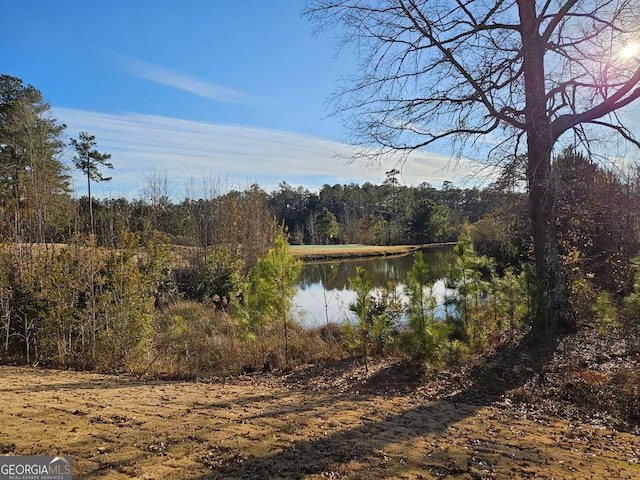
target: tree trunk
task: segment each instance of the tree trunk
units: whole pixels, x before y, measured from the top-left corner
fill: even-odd
[[[93,237],[95,235],[94,224],[92,205],[91,188],[90,189],[91,180],[90,175],[88,170],[87,172],[87,176],[88,198],[89,203],[90,223],[90,233]]]
[[[525,111],[528,157],[527,172],[537,282],[536,315],[535,326],[546,330],[551,327],[561,331],[571,330],[575,323],[568,299],[567,287],[555,231],[554,189],[550,179],[552,149],[555,142],[547,109],[544,56],[546,51],[545,41],[538,31],[539,25],[534,1],[526,0],[518,0],[521,23],[521,33],[523,44],[523,64],[526,102]]]
[[[575,326],[575,318],[568,299],[567,280],[559,250],[556,233],[556,218],[554,204],[555,193],[550,176],[550,149],[546,152],[538,152],[530,147],[529,154],[529,194],[537,283],[536,316],[534,326],[547,331],[550,327],[562,332],[570,332]]]

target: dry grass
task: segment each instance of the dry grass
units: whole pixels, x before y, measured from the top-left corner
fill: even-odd
[[[365,257],[407,254],[420,248],[420,246],[414,245],[379,246],[350,244],[352,245],[294,245],[290,247],[291,253],[294,257],[309,261],[317,260]]]
[[[288,323],[287,359],[285,353],[283,325],[279,321],[268,322],[254,330],[242,324],[242,320],[209,305],[192,301],[180,301],[158,312],[155,328],[153,359],[146,372],[175,378],[190,379],[220,377],[244,373],[287,369],[298,365],[342,358],[346,353],[340,327],[332,324],[322,328],[306,329],[292,321]]]
[[[485,478],[639,478],[640,437],[604,428],[544,415],[530,415],[505,400],[481,405],[456,401],[457,397],[431,396],[422,388],[396,394],[337,389],[317,383],[305,385],[297,375],[295,383],[271,376],[240,376],[229,382],[206,383],[153,381],[88,373],[0,366],[0,453],[22,455],[72,455],[75,479],[172,478],[279,478],[298,479],[343,478],[437,478],[460,479]],[[354,364],[342,376],[364,387],[385,376],[385,365],[366,376],[362,368]]]

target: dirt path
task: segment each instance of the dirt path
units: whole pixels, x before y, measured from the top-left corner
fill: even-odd
[[[506,478],[640,478],[640,437],[629,434],[546,416],[526,414],[506,400],[485,406],[454,402],[450,399],[429,400],[418,392],[392,395],[348,392],[286,384],[263,377],[241,378],[229,383],[201,383],[149,381],[96,374],[0,366],[0,454],[73,456],[74,478],[287,478],[298,479],[343,478],[450,478],[455,479]]]

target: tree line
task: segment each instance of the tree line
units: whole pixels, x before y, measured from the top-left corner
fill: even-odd
[[[287,366],[293,363],[352,354],[368,359],[373,355],[394,352],[431,362],[455,362],[470,354],[479,354],[486,345],[526,329],[536,317],[533,234],[525,191],[519,187],[527,177],[524,159],[508,168],[487,188],[459,188],[446,182],[440,190],[424,183],[416,187],[401,185],[393,169],[381,184],[326,185],[317,192],[283,183],[270,194],[255,184],[241,191],[227,189],[217,180],[201,178],[200,194],[176,202],[170,178],[155,171],[146,175],[142,199],[73,197],[69,182],[69,170],[62,161],[64,126],[52,119],[39,91],[6,74],[1,79],[0,128],[0,257],[0,324],[2,360],[68,367],[168,371],[187,376],[212,375]],[[640,246],[640,175],[637,167],[614,171],[596,162],[588,153],[571,146],[552,159],[550,178],[554,185],[555,232],[560,260],[567,276],[568,300],[578,319],[616,326],[637,314],[640,282],[635,259]],[[426,281],[425,266],[417,257],[405,291],[410,303],[401,305],[394,287],[373,292],[363,271],[349,281],[359,297],[351,307],[355,320],[344,328],[329,325],[313,332],[302,329],[290,310],[300,265],[288,253],[288,243],[323,243],[414,244],[458,241],[448,278],[457,293],[444,320],[434,316],[432,286]],[[90,182],[109,180],[99,170],[109,167],[109,155],[98,151],[96,138],[86,133],[69,142],[75,151],[74,164]]]
[[[586,238],[567,241],[561,228],[563,222],[556,159],[562,148],[582,147],[589,158],[607,148],[610,138],[600,136],[604,132],[638,147],[640,142],[621,114],[640,97],[640,71],[636,60],[626,55],[638,43],[638,9],[635,1],[607,2],[588,1],[540,2],[535,1],[446,3],[423,0],[347,1],[309,1],[305,12],[323,30],[339,26],[344,47],[354,48],[360,61],[358,70],[334,97],[336,112],[344,117],[354,145],[362,147],[356,155],[371,160],[391,154],[403,154],[448,143],[458,156],[483,153],[489,163],[524,172],[531,243],[537,281],[536,327],[542,331],[551,329],[567,332],[576,327],[576,318],[570,304],[571,275],[566,252],[581,261],[580,255],[600,233],[589,232]],[[61,210],[55,206],[65,188],[64,173],[48,153],[61,147],[55,133],[62,126],[41,116],[37,122],[30,121],[48,108],[36,91],[11,77],[3,76],[3,119],[10,118],[0,144],[5,161],[0,195],[11,199],[2,216],[20,241],[24,233],[41,240],[57,232],[45,231]],[[360,231],[381,241],[378,231],[383,229],[389,239],[400,239],[407,224],[398,227],[399,203],[393,202],[386,209],[394,212],[392,220],[373,218],[374,226],[388,226],[376,229],[344,217],[342,233],[336,225],[329,207],[304,229],[298,227],[295,234],[334,242],[337,235]],[[571,251],[571,243],[581,243],[579,250]],[[599,262],[612,269],[609,260]],[[53,192],[52,181],[60,186]],[[629,255],[626,246],[621,255]]]
[[[302,187],[295,188],[284,182],[269,197],[269,203],[279,220],[286,225],[291,236],[291,244],[306,244],[353,243],[380,245],[403,244],[420,244],[456,241],[464,224],[476,222],[507,197],[517,199],[522,193],[509,192],[494,186],[485,189],[473,188],[459,188],[446,181],[440,190],[427,183],[423,183],[415,187],[399,184],[395,175],[388,175],[385,181],[378,185],[367,182],[363,184],[325,185],[316,194]]]
[[[96,137],[82,131],[77,139],[64,137],[65,126],[50,116],[49,106],[36,88],[8,75],[1,75],[0,83],[0,235],[15,242],[40,243],[65,243],[77,235],[93,234],[98,245],[112,247],[118,244],[121,230],[139,234],[143,241],[154,231],[164,232],[175,245],[205,246],[233,240],[241,229],[238,225],[270,223],[266,217],[273,215],[288,230],[291,243],[413,244],[455,240],[464,222],[474,223],[506,196],[518,197],[523,194],[497,189],[459,189],[446,181],[441,190],[426,183],[415,187],[398,184],[398,170],[388,172],[383,184],[324,185],[317,193],[282,182],[278,190],[268,193],[255,184],[242,191],[228,189],[218,178],[199,178],[188,189],[189,196],[181,201],[174,199],[175,182],[165,174],[152,170],[146,173],[140,199],[112,198],[92,198],[91,183],[112,180],[100,170],[113,168],[109,154],[98,151]],[[71,167],[77,169],[86,177],[87,195],[78,197],[71,189],[70,178]],[[73,166],[66,165],[62,160],[65,146],[73,153]],[[252,212],[253,218],[233,218],[238,211]]]

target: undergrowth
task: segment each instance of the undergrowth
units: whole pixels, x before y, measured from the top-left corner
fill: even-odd
[[[346,356],[341,328],[333,324],[308,330],[293,321],[289,324],[288,359],[284,356],[282,332],[276,323],[266,323],[258,328],[249,330],[228,313],[195,301],[180,301],[162,310],[158,315],[155,332],[154,353],[146,373],[164,374],[182,378],[206,378],[276,370],[287,370],[303,364],[339,359]]]

